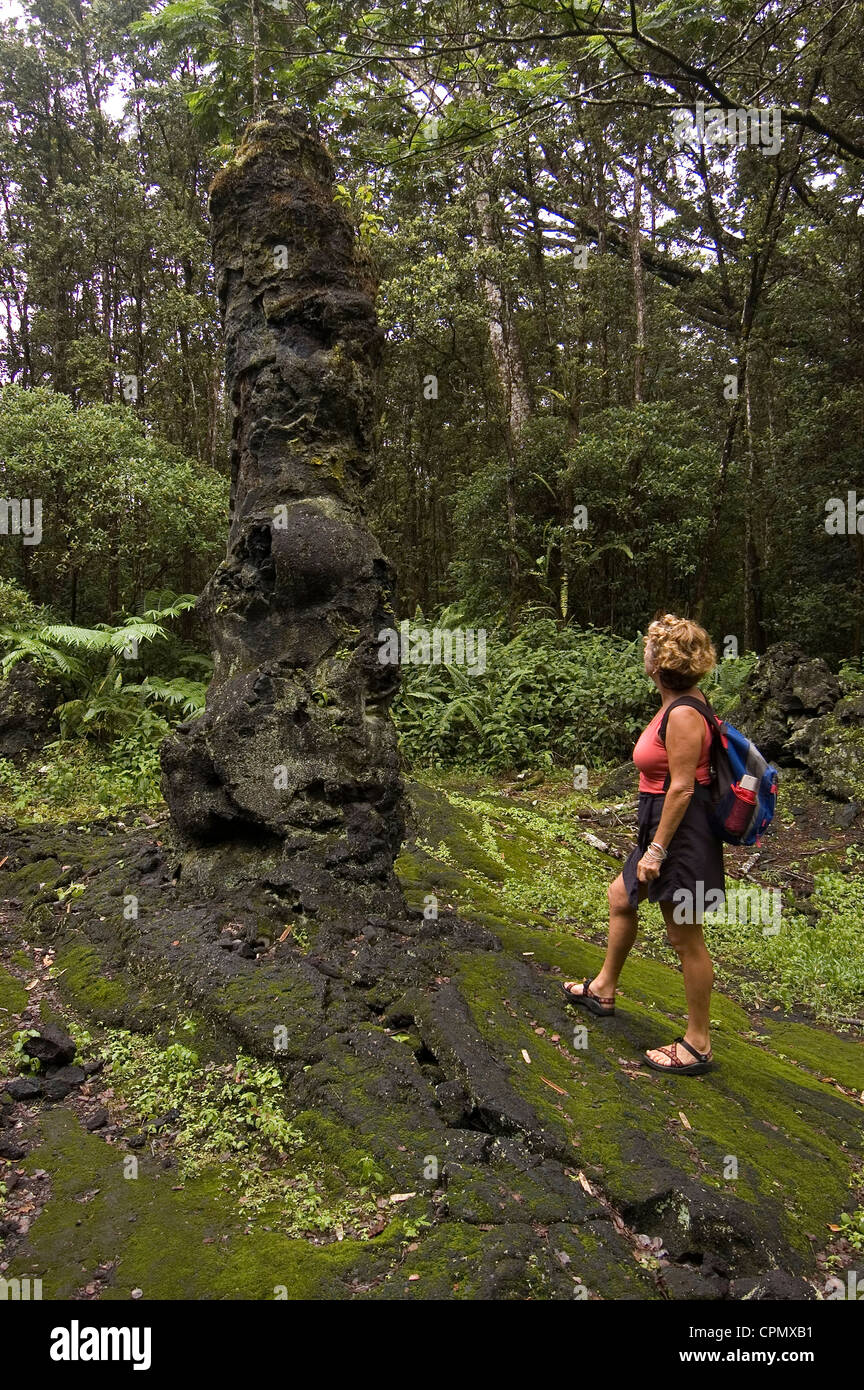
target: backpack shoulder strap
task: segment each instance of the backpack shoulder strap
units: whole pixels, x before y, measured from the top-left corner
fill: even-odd
[[[658,738],[665,743],[666,728],[671,711],[678,706],[684,705],[696,709],[703,714],[709,726],[712,738],[719,733],[719,722],[715,713],[709,704],[694,697],[684,696],[671,702],[667,708],[658,729]]]
[[[685,705],[696,709],[704,715],[711,735],[710,752],[713,779],[715,762],[715,751],[721,735],[721,723],[713,709],[708,702],[699,700],[695,697],[683,696],[671,702],[665,712],[658,730],[658,736],[665,745],[666,728],[671,710],[679,705]],[[664,792],[669,788],[671,777],[668,771],[664,783]]]

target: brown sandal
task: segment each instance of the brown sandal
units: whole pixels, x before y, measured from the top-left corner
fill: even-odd
[[[659,1047],[654,1050],[662,1053],[670,1058],[670,1066],[656,1062],[645,1053],[645,1061],[648,1066],[661,1072],[672,1072],[693,1075],[700,1074],[710,1069],[713,1060],[713,1056],[710,1050],[704,1054],[700,1053],[680,1036],[673,1043],[666,1047]],[[692,1062],[682,1062],[678,1055],[678,1044],[682,1045],[696,1060]]]
[[[567,988],[566,984],[562,985],[565,995],[570,1003],[587,1009],[598,1017],[611,1016],[615,1015],[614,996],[605,998],[591,994],[589,987],[591,982],[587,977],[582,983],[583,992],[577,995]]]

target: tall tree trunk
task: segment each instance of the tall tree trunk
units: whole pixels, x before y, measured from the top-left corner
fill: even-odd
[[[851,655],[855,658],[861,658],[864,653],[864,536],[857,531],[852,538],[855,549],[856,579],[855,583],[856,601],[853,607],[854,617],[854,623],[852,637],[852,650]]]
[[[635,405],[642,404],[644,397],[645,344],[645,294],[641,239],[642,193],[644,145],[640,145],[637,154],[633,184],[633,204],[630,239],[635,308],[635,331],[633,396]]]
[[[598,136],[594,148],[594,156],[592,170],[595,183],[594,195],[598,231],[597,248],[598,257],[602,258],[607,254],[608,236],[607,230],[609,217],[606,181],[606,170],[602,137]],[[601,280],[600,301],[597,306],[598,312],[601,316],[601,351],[602,373],[600,388],[602,405],[608,407],[610,399],[609,360],[609,325],[606,304],[606,297]]]
[[[699,618],[704,605],[710,568],[713,561],[713,543],[717,533],[725,500],[729,469],[732,460],[746,384],[752,331],[766,276],[780,232],[788,195],[800,161],[798,154],[784,172],[778,171],[758,233],[753,239],[754,249],[751,253],[747,288],[741,312],[738,338],[737,393],[728,417],[713,500],[694,586],[694,613]]]
[[[260,21],[259,0],[251,0],[252,56],[252,110],[253,120],[258,118],[260,110],[260,62]]]
[[[488,310],[488,336],[504,413],[504,441],[507,460],[506,493],[509,593],[511,610],[515,610],[520,578],[518,554],[516,485],[521,438],[531,411],[530,397],[515,328],[505,295],[494,273],[483,271],[481,277]],[[494,221],[490,196],[487,189],[481,188],[475,197],[475,211],[482,244],[488,248],[500,249],[500,235]]]
[[[540,219],[540,206],[537,194],[530,144],[524,152],[523,158],[532,228],[527,240],[540,308],[540,321],[542,325],[543,350],[550,385],[560,390],[557,346],[551,323],[549,282],[544,251],[543,225]]]
[[[761,654],[766,646],[762,617],[763,606],[762,595],[762,570],[755,532],[754,514],[761,496],[761,472],[753,438],[751,391],[751,372],[745,380],[745,418],[747,442],[747,468],[748,480],[745,519],[745,648]]]

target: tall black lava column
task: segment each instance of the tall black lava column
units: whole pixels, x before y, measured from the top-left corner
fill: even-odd
[[[203,717],[180,728],[163,747],[164,787],[186,862],[208,872],[290,881],[336,900],[353,884],[370,903],[379,892],[398,902],[392,866],[404,832],[396,734],[387,709],[398,684],[398,668],[379,662],[378,632],[393,625],[391,568],[365,522],[361,498],[371,473],[369,440],[374,418],[374,373],[382,344],[374,307],[375,285],[358,257],[354,232],[332,198],[332,170],[327,152],[295,116],[273,109],[248,129],[234,161],[214,179],[210,195],[214,257],[224,321],[227,383],[233,408],[231,520],[227,554],[206,587],[200,606],[210,631],[216,665]]]

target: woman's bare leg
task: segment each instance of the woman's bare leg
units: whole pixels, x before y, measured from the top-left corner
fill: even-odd
[[[679,924],[673,920],[674,904],[663,902],[662,907],[669,942],[681,961],[689,1021],[683,1038],[700,1053],[710,1053],[710,999],[714,976],[713,966],[704,940],[702,924]],[[671,1057],[655,1049],[648,1052],[648,1056],[661,1065],[671,1065]],[[681,1060],[690,1063],[693,1059],[684,1052]]]
[[[621,971],[637,936],[638,926],[638,910],[631,907],[622,877],[620,873],[608,888],[609,914],[609,930],[606,956],[599,972],[590,982],[591,993],[604,1001],[613,999]],[[564,987],[576,996],[583,992],[582,982],[566,981]],[[645,896],[647,889],[645,885],[639,884],[639,901]]]

